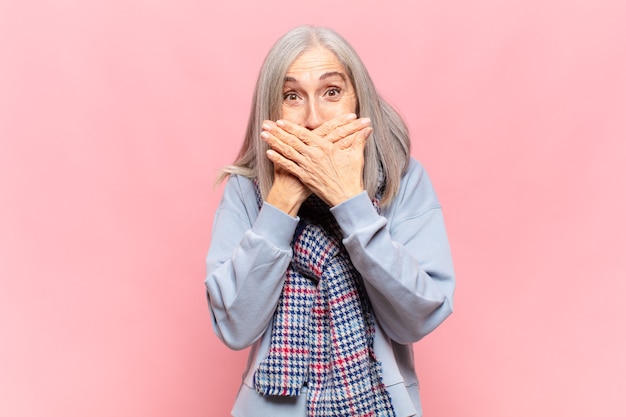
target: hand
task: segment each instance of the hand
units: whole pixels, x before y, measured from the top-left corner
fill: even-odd
[[[266,200],[268,203],[294,217],[296,216],[301,205],[311,194],[311,191],[296,177],[274,164],[274,178],[273,183]]]
[[[296,216],[299,208],[304,201],[310,196],[311,192],[299,179],[280,168],[275,164],[273,185],[267,197],[267,202],[293,216]],[[340,116],[326,122],[312,132],[319,136],[334,143],[353,133],[354,129],[349,128],[339,129],[353,121],[358,117],[354,114],[350,114]]]
[[[261,136],[272,148],[266,152],[268,157],[276,167],[285,171],[301,181],[301,183],[332,207],[363,191],[362,177],[364,161],[364,149],[366,141],[372,131],[369,119],[355,119],[351,114],[343,118],[334,119],[313,131],[284,120],[276,122],[267,121],[263,123],[263,132]]]
[[[357,115],[353,113],[343,115],[327,121],[317,128],[312,131],[313,133],[334,143],[354,132],[354,126],[346,126],[357,119]],[[360,126],[356,125],[357,129]]]

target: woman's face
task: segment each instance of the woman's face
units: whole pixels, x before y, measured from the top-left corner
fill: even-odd
[[[345,69],[332,52],[322,47],[314,47],[301,54],[288,69],[283,86],[282,118],[307,128],[313,130],[325,122],[342,115],[356,112],[357,102],[354,88]]]

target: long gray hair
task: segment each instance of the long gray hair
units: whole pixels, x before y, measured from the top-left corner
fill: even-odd
[[[264,120],[277,120],[281,118],[283,84],[286,73],[293,62],[307,49],[317,46],[325,47],[336,55],[348,74],[356,92],[357,102],[357,116],[370,118],[373,131],[366,143],[364,154],[365,162],[363,176],[364,186],[371,198],[382,189],[381,205],[388,205],[398,190],[401,178],[408,164],[410,151],[410,141],[407,128],[399,114],[379,96],[364,65],[350,44],[334,31],[328,28],[309,26],[299,26],[286,33],[276,42],[267,55],[261,68],[255,89],[245,138],[237,158],[233,164],[223,168],[217,182],[224,179],[231,174],[237,174],[252,178],[257,177],[261,194],[265,200],[273,182],[273,165],[265,155],[268,145],[260,139],[261,125]],[[382,172],[383,184],[379,184]]]

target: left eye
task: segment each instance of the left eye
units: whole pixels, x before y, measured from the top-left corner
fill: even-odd
[[[340,94],[340,89],[336,88],[332,88],[327,91],[327,95],[332,96],[336,96]]]

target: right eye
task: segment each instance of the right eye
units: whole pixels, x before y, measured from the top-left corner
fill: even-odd
[[[298,97],[296,93],[292,92],[288,92],[283,95],[283,100],[292,101],[294,101],[298,99]]]

